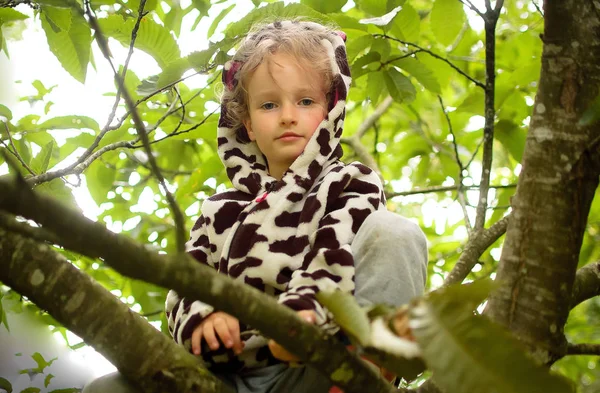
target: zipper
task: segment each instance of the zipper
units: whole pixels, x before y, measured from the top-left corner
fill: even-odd
[[[266,190],[262,195],[254,200],[256,203],[260,203],[264,201],[267,197],[270,192],[273,188],[274,184],[274,182],[270,183],[268,183],[265,188]],[[232,235],[228,250],[226,259],[227,265],[228,267],[229,265],[228,261],[229,262],[232,245],[236,235],[243,223],[244,222],[239,222],[239,223],[235,231]],[[248,209],[253,204],[249,204],[244,210]]]

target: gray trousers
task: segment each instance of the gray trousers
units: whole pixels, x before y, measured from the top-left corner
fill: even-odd
[[[359,304],[364,306],[374,304],[386,304],[397,306],[408,303],[412,298],[423,293],[425,288],[427,271],[427,248],[425,235],[417,225],[399,215],[385,211],[378,211],[368,216],[353,241],[352,250],[355,262],[355,296]],[[216,375],[239,393],[327,393],[331,386],[329,380],[309,366],[291,368],[284,364],[280,364],[259,369]],[[139,391],[131,385],[118,373],[113,373],[94,380],[84,388],[83,393],[138,393]]]

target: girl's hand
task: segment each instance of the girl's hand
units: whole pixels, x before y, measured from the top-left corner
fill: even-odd
[[[217,350],[220,346],[217,335],[226,348],[232,348],[236,355],[241,354],[244,345],[240,338],[239,320],[232,316],[223,312],[214,312],[204,319],[194,330],[192,334],[192,349],[194,354],[199,355],[201,352],[201,344],[203,337],[212,351]]]
[[[274,357],[282,361],[287,362],[295,362],[299,361],[299,358],[289,352],[273,340],[270,340],[268,345],[270,350]],[[297,312],[298,316],[309,323],[314,324],[316,320],[316,313],[312,310],[303,310]]]

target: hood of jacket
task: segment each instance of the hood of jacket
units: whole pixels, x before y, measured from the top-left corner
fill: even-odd
[[[330,59],[332,74],[331,88],[327,95],[328,99],[328,113],[308,142],[303,152],[292,164],[281,180],[305,184],[307,190],[324,167],[340,159],[343,153],[340,143],[344,121],[346,100],[351,81],[350,71],[345,48],[345,35],[340,32],[330,34],[327,40],[322,40],[323,49]],[[267,161],[255,142],[246,142],[238,138],[238,129],[234,129],[227,117],[226,106],[222,103],[218,129],[218,153],[225,167],[229,178],[236,189],[256,196],[278,181],[268,173]],[[226,88],[236,81],[241,64],[234,59],[225,64],[222,76],[223,83]],[[283,21],[270,24],[264,28],[280,29],[288,23],[301,23],[309,30],[316,24],[312,22]],[[240,132],[247,132],[242,124]]]

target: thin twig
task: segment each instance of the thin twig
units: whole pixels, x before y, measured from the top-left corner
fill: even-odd
[[[542,17],[543,19],[544,15],[544,14],[535,0],[532,0],[532,2],[534,6],[538,12]]]
[[[600,344],[589,344],[585,343],[579,344],[573,344],[569,343],[567,349],[566,355],[591,355],[600,356]]]
[[[3,123],[5,127],[6,132],[9,139],[9,142],[12,147],[14,151],[15,152],[11,152],[19,161],[24,168],[34,176],[36,175],[34,171],[30,168],[28,164],[24,162],[23,158],[20,155],[15,145],[9,129],[7,123]],[[10,153],[10,149],[7,148],[7,149]]]
[[[405,58],[411,57],[417,54],[418,53],[423,52],[423,51],[419,49],[408,53],[404,55],[399,56],[388,60],[384,62],[381,62],[381,64],[379,68],[380,70],[385,66],[394,62],[398,60],[401,60]]]
[[[467,6],[472,10],[478,14],[479,16],[483,18],[484,16],[482,12],[476,7],[473,4],[470,0],[459,0],[462,4]]]
[[[465,169],[460,158],[458,150],[458,144],[456,136],[454,133],[451,121],[448,113],[447,112],[441,95],[437,95],[442,110],[445,116],[448,125],[449,131],[452,137],[452,142],[454,150],[455,156],[455,161],[457,164],[459,170],[458,173],[458,180],[457,195],[459,203],[463,212],[464,220],[468,235],[470,238],[472,231],[472,226],[468,214],[466,201],[465,196],[463,191],[464,173]]]
[[[427,53],[433,57],[444,62],[454,69],[473,83],[479,87],[485,89],[485,84],[475,79],[463,71],[449,60],[435,53],[416,44],[398,39],[394,37],[389,36],[385,34],[374,34],[374,38],[381,37],[404,44],[404,45],[416,48],[423,52]]]
[[[172,137],[193,131],[201,126],[213,115],[220,109],[218,108],[214,110],[206,116],[205,117],[201,122],[185,130],[179,131],[169,134],[162,138],[150,142],[151,145],[154,144],[158,143]],[[142,145],[134,145],[136,146],[132,146],[132,148],[140,148],[144,146]]]
[[[457,185],[455,186],[438,186],[421,189],[414,189],[410,191],[398,192],[386,194],[386,198],[390,199],[396,197],[408,196],[422,194],[434,193],[455,191],[460,187]],[[509,185],[492,185],[488,187],[491,189],[503,189],[516,188],[517,184],[511,184]],[[480,186],[463,186],[460,188],[467,189],[478,189]]]
[[[140,3],[138,13],[134,27],[131,33],[131,39],[128,54],[125,61],[121,75],[121,78],[125,79],[129,64],[131,58],[133,54],[135,42],[137,38],[137,34],[142,18],[147,14],[143,12],[143,5],[141,1]],[[108,117],[106,124],[103,129],[104,132],[109,129],[110,125],[114,119],[120,101],[121,95],[121,88],[117,86],[116,98],[111,111]]]
[[[115,79],[122,90],[122,94],[126,104],[131,112],[131,117],[134,123],[138,135],[142,142],[148,156],[149,164],[151,165],[153,173],[158,181],[164,193],[172,212],[175,223],[176,229],[177,248],[179,252],[184,252],[186,239],[185,230],[185,225],[183,215],[172,194],[169,190],[153,155],[146,129],[136,109],[132,98],[125,86],[124,81],[120,76],[110,58],[110,54],[106,38],[103,34],[97,21],[91,10],[89,1],[86,1],[86,8],[83,12],[88,16],[88,20],[92,28],[96,34],[96,40],[104,56],[107,60],[112,68]],[[140,9],[143,9],[146,0],[141,0]]]

